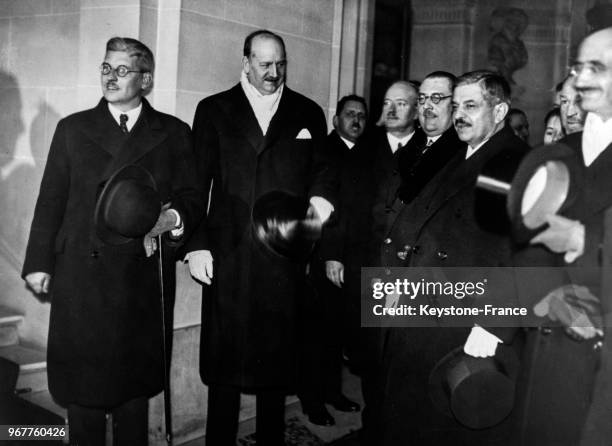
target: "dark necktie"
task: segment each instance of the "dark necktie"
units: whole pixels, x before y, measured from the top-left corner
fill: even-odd
[[[128,120],[128,115],[124,114],[121,114],[120,117],[120,127],[123,133],[127,134],[129,132],[127,127],[126,123]]]
[[[427,142],[422,151],[422,155],[423,154],[430,148],[433,143],[433,139],[429,138],[428,138]]]

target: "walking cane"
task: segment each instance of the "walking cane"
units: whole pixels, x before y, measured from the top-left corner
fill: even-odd
[[[155,239],[158,245],[159,252],[158,267],[160,286],[161,313],[162,323],[162,343],[163,366],[164,374],[164,409],[165,421],[166,443],[170,446],[172,446],[172,429],[171,406],[170,383],[167,363],[166,334],[165,308],[164,291],[163,268],[162,243],[162,235],[160,234]]]

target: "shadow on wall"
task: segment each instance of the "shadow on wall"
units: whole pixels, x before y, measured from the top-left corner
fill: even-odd
[[[26,124],[23,120],[24,107],[18,82],[15,76],[0,70],[0,210],[0,256],[10,266],[11,274],[18,278],[21,272],[31,221],[53,129],[61,117],[44,100],[39,104],[36,114],[29,129],[29,145],[20,143],[20,139],[27,131]]]

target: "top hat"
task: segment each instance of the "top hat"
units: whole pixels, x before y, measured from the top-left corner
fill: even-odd
[[[253,208],[252,217],[253,228],[255,239],[262,243],[267,249],[277,256],[294,260],[305,260],[313,250],[314,244],[320,237],[322,226],[320,218],[307,215],[310,204],[308,200],[283,191],[276,190],[262,195],[256,202]]]
[[[161,210],[161,202],[155,181],[150,172],[141,166],[133,165],[126,165],[114,173],[105,184],[100,194],[96,204],[94,220],[97,235],[104,242],[111,245],[121,245],[142,237],[150,231],[157,221]]]
[[[576,151],[564,144],[558,143],[551,145],[539,147],[528,154],[523,160],[512,182],[507,201],[507,211],[511,220],[514,239],[520,243],[525,243],[547,227],[546,217],[551,214],[559,214],[573,204],[581,191],[583,182],[582,163]]]
[[[439,361],[431,372],[429,380],[429,391],[430,397],[435,406],[443,413],[454,418],[463,425],[473,429],[483,429],[496,425],[505,419],[510,413],[514,404],[515,384],[519,363],[516,353],[512,347],[499,345],[495,356],[486,358],[478,358],[467,355],[463,351],[463,347],[456,348]]]

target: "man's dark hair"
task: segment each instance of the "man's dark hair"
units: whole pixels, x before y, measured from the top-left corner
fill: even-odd
[[[355,94],[351,94],[343,97],[337,103],[335,115],[339,116],[347,102],[352,101],[360,103],[364,106],[365,111],[367,116],[368,110],[366,100],[362,97]]]
[[[559,118],[560,121],[561,119],[560,109],[559,107],[555,107],[550,110],[549,110],[545,116],[544,121],[544,126],[546,126],[548,122],[551,118],[555,117]],[[566,132],[563,129],[564,133]]]
[[[450,72],[442,71],[434,71],[425,76],[424,80],[427,79],[436,78],[440,78],[447,79],[450,85],[451,92],[453,90],[457,82],[457,77],[451,73]]]
[[[481,86],[485,100],[492,106],[502,102],[510,105],[511,101],[511,89],[508,83],[504,77],[494,72],[486,70],[478,70],[466,73],[460,76],[457,80],[456,86],[467,85],[477,83]]]
[[[254,38],[262,36],[268,38],[275,39],[279,43],[282,48],[284,57],[286,54],[285,45],[281,36],[270,31],[265,29],[261,29],[251,33],[245,38],[243,51],[243,55],[248,58],[251,54],[252,42]]]
[[[136,65],[141,71],[153,74],[155,69],[155,63],[152,51],[145,45],[141,42],[135,39],[126,37],[113,37],[106,43],[106,51],[119,51],[126,52],[131,57],[136,57]]]
[[[509,125],[512,116],[517,115],[521,115],[525,117],[525,120],[527,120],[527,116],[525,112],[520,109],[516,108],[511,108],[508,112],[505,119],[506,123]]]

